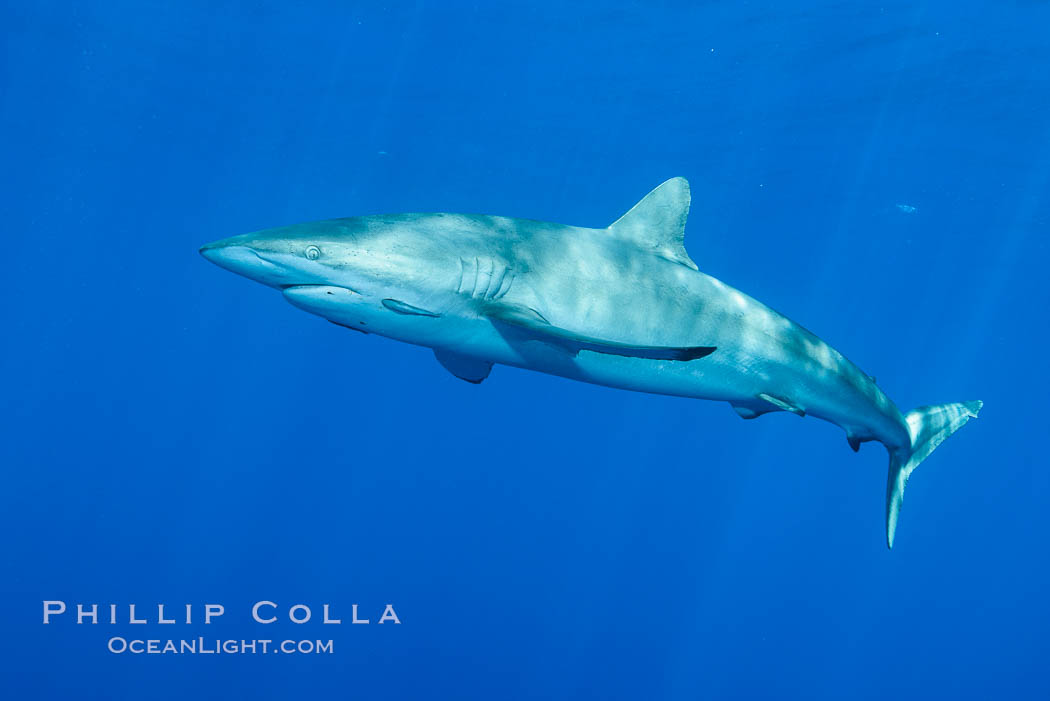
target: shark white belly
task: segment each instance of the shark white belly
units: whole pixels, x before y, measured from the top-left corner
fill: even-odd
[[[217,264],[283,291],[290,303],[348,328],[433,348],[438,360],[452,373],[472,383],[484,381],[494,363],[514,366],[622,389],[729,402],[744,419],[775,411],[816,416],[842,426],[853,449],[869,439],[883,443],[891,455],[886,500],[887,543],[892,547],[904,487],[911,472],[941,441],[978,413],[980,401],[941,405],[902,414],[870,377],[813,334],[750,297],[699,271],[684,249],[683,238],[689,203],[688,183],[678,177],[661,185],[608,229],[593,229],[493,216],[442,214],[390,215],[333,220],[264,231],[226,239],[202,248],[202,254]]]

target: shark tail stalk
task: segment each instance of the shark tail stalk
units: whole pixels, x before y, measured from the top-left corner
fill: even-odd
[[[905,488],[912,471],[944,441],[971,418],[976,418],[983,404],[980,400],[959,403],[953,403],[920,407],[908,413],[905,418],[911,439],[911,447],[891,452],[887,484],[886,505],[886,528],[887,546],[892,549]]]

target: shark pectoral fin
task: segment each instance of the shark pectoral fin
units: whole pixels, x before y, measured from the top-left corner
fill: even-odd
[[[541,314],[532,308],[518,305],[495,304],[486,306],[485,311],[489,318],[495,322],[508,325],[537,339],[563,347],[575,355],[582,350],[619,356],[661,360],[689,361],[707,356],[717,349],[713,346],[669,347],[635,345],[591,337],[554,326]]]
[[[544,316],[534,309],[525,305],[496,303],[485,306],[484,311],[489,318],[513,325],[522,329],[532,331],[536,333],[549,333],[554,328]]]
[[[382,299],[383,306],[390,310],[403,315],[413,315],[429,317],[440,317],[439,313],[420,308],[398,300],[397,299]]]
[[[472,384],[479,384],[489,376],[493,363],[466,356],[452,351],[441,349],[434,349],[434,354],[439,363],[453,375]]]
[[[803,417],[805,416],[805,410],[784,399],[765,393],[760,393],[757,397],[773,405],[777,408]]]
[[[666,181],[653,190],[618,220],[607,228],[613,235],[625,240],[631,240],[644,249],[649,250],[664,258],[696,270],[697,266],[690,258],[684,246],[684,231],[691,201],[689,183],[683,178],[677,177]]]

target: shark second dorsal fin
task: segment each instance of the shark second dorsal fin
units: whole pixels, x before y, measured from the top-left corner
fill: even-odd
[[[648,194],[630,210],[607,228],[614,236],[634,242],[641,247],[669,260],[679,263],[697,271],[697,266],[690,258],[684,247],[684,232],[690,205],[690,190],[688,182],[681,176],[666,181]]]

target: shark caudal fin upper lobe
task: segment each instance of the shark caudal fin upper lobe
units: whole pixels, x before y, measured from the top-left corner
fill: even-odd
[[[920,407],[908,413],[905,418],[911,438],[911,448],[891,452],[886,495],[886,534],[888,547],[892,549],[904,492],[908,479],[917,466],[927,457],[946,439],[965,424],[971,418],[976,418],[983,404],[980,400]]]

